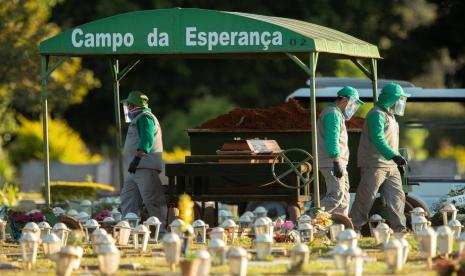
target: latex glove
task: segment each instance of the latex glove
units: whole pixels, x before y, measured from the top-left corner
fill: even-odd
[[[398,166],[402,166],[407,165],[407,161],[401,156],[399,155],[392,158],[392,159]]]
[[[399,166],[397,167],[402,177],[405,173],[405,169],[404,166]]]
[[[337,178],[341,178],[343,175],[343,169],[341,165],[338,161],[333,161],[333,175]]]
[[[136,155],[129,165],[128,172],[134,174],[136,172],[137,166],[138,166],[141,159],[141,157],[137,156]]]

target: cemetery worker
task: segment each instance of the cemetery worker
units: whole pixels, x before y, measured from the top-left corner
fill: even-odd
[[[162,154],[163,150],[161,128],[157,119],[148,107],[148,97],[139,91],[134,91],[129,93],[127,99],[122,100],[126,121],[129,125],[124,145],[124,162],[128,172],[121,193],[121,207],[123,216],[130,212],[139,214],[143,203],[148,211],[149,216],[156,216],[162,223],[162,230],[166,219],[167,211],[166,201],[161,181],[159,175],[163,168]]]
[[[336,101],[324,109],[319,118],[317,123],[318,155],[320,164],[319,169],[325,180],[326,186],[326,195],[321,201],[321,205],[327,212],[339,212],[348,215],[350,198],[349,189],[349,181],[347,169],[346,169],[349,159],[348,136],[346,128],[345,121],[351,118],[363,103],[359,98],[357,90],[351,86],[346,86],[338,91]]]
[[[379,190],[386,201],[388,212],[388,219],[393,230],[397,232],[402,232],[406,231],[406,219],[404,214],[405,198],[404,192],[402,188],[401,173],[403,173],[403,168],[407,163],[405,159],[399,154],[399,127],[394,115],[398,115],[403,116],[407,99],[410,95],[404,92],[400,85],[394,83],[390,83],[383,87],[377,103],[369,112],[366,117],[360,140],[357,158],[361,173],[361,180],[356,192],[356,197],[350,213],[354,226],[358,231],[368,220],[368,216]]]

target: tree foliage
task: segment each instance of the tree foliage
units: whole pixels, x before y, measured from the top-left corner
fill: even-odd
[[[52,8],[58,0],[9,0],[0,2],[0,59],[2,63],[0,69],[0,182],[12,180],[13,170],[10,165],[8,155],[4,148],[15,136],[17,129],[16,115],[20,113],[29,117],[38,117],[41,110],[40,85],[40,60],[38,52],[39,42],[62,31],[58,25],[48,22]],[[49,86],[49,106],[55,116],[61,116],[66,108],[70,105],[80,103],[87,94],[89,90],[99,86],[99,82],[93,75],[91,70],[82,68],[80,59],[70,59],[51,75]],[[55,58],[50,61],[55,63]]]
[[[53,23],[48,23],[52,6],[57,2],[52,0],[10,0],[8,1],[0,1],[0,46],[0,59],[2,63],[0,70],[0,111],[2,115],[0,122],[0,135],[6,140],[10,139],[9,135],[15,128],[15,122],[14,117],[16,111],[29,116],[37,116],[41,110],[40,89],[40,60],[38,52],[39,43],[44,39],[60,32],[60,27]],[[99,82],[94,77],[92,71],[81,68],[81,61],[77,59],[70,59],[51,75],[49,88],[50,92],[49,99],[49,105],[54,114],[59,115],[71,104],[80,103],[89,90],[98,86]]]
[[[438,150],[437,157],[443,159],[456,159],[459,167],[459,171],[463,176],[465,173],[465,146],[461,145],[455,146],[449,145],[445,145],[447,146],[444,146]]]
[[[436,83],[427,82],[431,85],[439,87],[465,87],[465,81],[465,41],[465,37],[461,34],[465,33],[465,24],[463,24],[463,12],[465,8],[465,2],[460,0],[414,0],[405,2],[408,9],[403,10],[407,15],[404,21],[410,23],[410,28],[406,28],[404,35],[395,37],[391,40],[391,47],[386,51],[383,69],[385,74],[397,78],[403,78],[408,80],[417,79],[419,75],[427,74],[426,82],[430,78],[437,78]]]
[[[0,187],[5,183],[9,182],[13,180],[15,171],[12,165],[9,157],[6,153],[5,151],[0,150]]]
[[[227,98],[216,98],[207,96],[202,98],[193,100],[189,109],[189,112],[177,111],[172,112],[163,119],[161,123],[163,131],[164,145],[165,150],[172,150],[176,148],[176,146],[183,148],[189,148],[188,138],[186,130],[197,126],[205,121],[213,118],[219,114],[227,113],[235,107]]]
[[[67,163],[89,163],[101,161],[101,156],[91,154],[77,132],[69,127],[65,121],[61,120],[49,120],[49,145],[50,159]],[[13,160],[14,164],[18,165],[25,161],[33,159],[43,159],[43,137],[42,122],[29,120],[23,117],[19,117],[20,125],[16,139],[11,145],[9,151]]]

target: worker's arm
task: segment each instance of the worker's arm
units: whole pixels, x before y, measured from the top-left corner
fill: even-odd
[[[371,142],[378,151],[385,159],[390,160],[399,154],[390,147],[386,142],[384,133],[385,119],[384,115],[380,112],[372,112],[367,118],[370,137]]]
[[[324,141],[326,149],[330,158],[336,158],[340,156],[339,141],[340,133],[340,129],[341,119],[336,112],[330,112],[325,114],[323,118],[324,137]]]
[[[142,151],[146,153],[149,153],[152,149],[154,142],[154,135],[155,127],[154,120],[148,115],[143,115],[136,121],[140,141],[137,149],[138,151]]]

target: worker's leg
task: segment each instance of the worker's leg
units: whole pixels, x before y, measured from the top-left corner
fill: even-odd
[[[363,225],[367,223],[369,213],[376,198],[376,195],[380,186],[384,182],[386,175],[385,169],[379,168],[361,168],[361,180],[357,188],[355,199],[354,203],[350,212],[350,216],[356,230],[360,230]]]
[[[138,169],[135,174],[140,193],[141,196],[149,214],[149,216],[154,216],[158,218],[162,224],[159,232],[164,232],[166,224],[167,206],[163,188],[159,177],[159,173],[155,170],[143,169]]]
[[[381,192],[386,201],[386,203],[388,210],[388,216],[391,227],[395,232],[400,232],[406,230],[406,219],[404,214],[405,202],[405,195],[402,186],[401,176],[397,168],[396,167],[390,168],[386,179],[381,187]]]
[[[142,203],[142,199],[139,191],[138,186],[134,178],[135,174],[128,174],[125,180],[122,190],[120,194],[121,204],[121,210],[123,217],[128,213],[131,212],[139,215]]]
[[[340,211],[338,211],[348,216],[349,212],[350,200],[350,194],[349,190],[350,188],[349,177],[347,172],[346,170],[341,180],[343,187],[343,191],[344,193],[342,201],[340,205]]]
[[[326,168],[320,168],[320,171],[324,177],[326,185],[326,193],[325,197],[321,200],[320,205],[326,209],[324,210],[331,213],[334,212],[344,212],[345,206],[341,206],[344,201],[345,192],[346,188],[345,177],[339,179],[335,177],[332,173],[332,169]],[[343,175],[348,175],[345,171]]]

